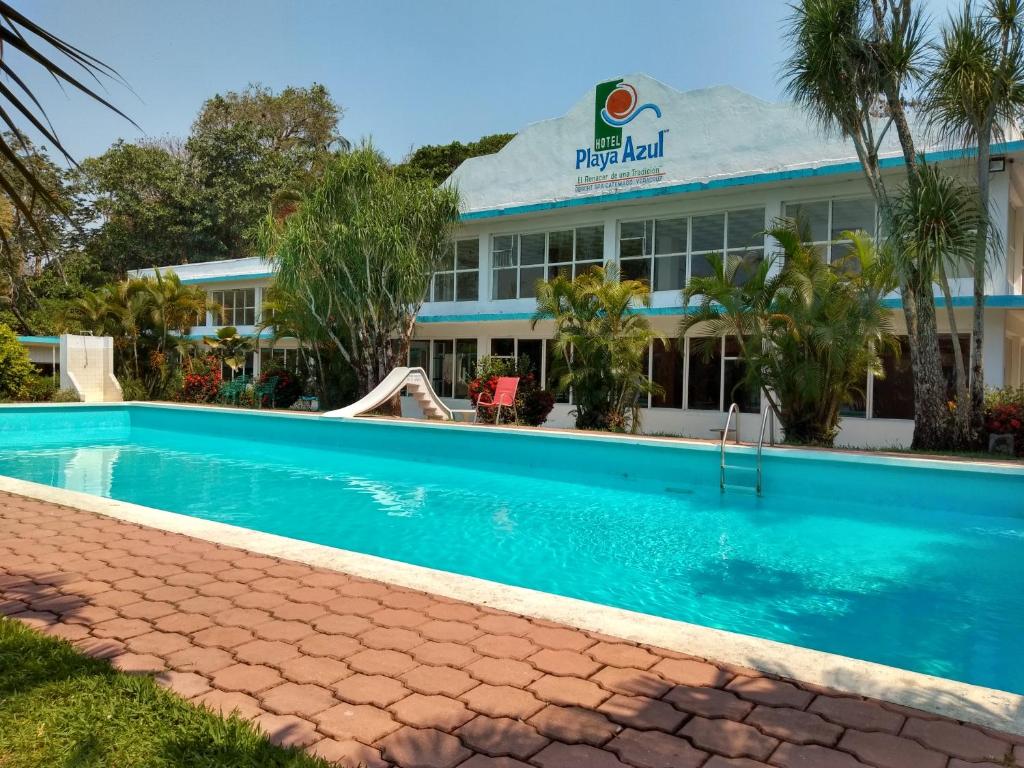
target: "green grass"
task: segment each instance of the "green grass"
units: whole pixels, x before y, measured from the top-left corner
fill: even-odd
[[[236,717],[226,719],[190,704],[161,688],[151,678],[117,672],[106,662],[81,655],[69,643],[37,634],[12,620],[0,617],[0,768],[214,768],[325,768],[327,763],[312,758],[295,749],[284,749],[268,743],[252,726]]]

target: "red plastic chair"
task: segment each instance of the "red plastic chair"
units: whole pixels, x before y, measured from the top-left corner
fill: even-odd
[[[515,420],[518,424],[518,416],[516,404],[516,396],[520,377],[499,377],[492,398],[484,391],[477,400],[475,420],[479,420],[480,408],[489,409],[495,413],[494,424],[500,423],[500,414],[503,407],[512,409]]]

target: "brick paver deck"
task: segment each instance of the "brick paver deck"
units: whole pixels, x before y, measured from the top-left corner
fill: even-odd
[[[272,739],[348,765],[448,768],[677,767],[730,768],[950,768],[1024,766],[1024,740],[897,706],[834,693],[566,627],[255,554],[46,503],[0,493],[0,611],[50,635],[66,638],[85,653],[106,658],[123,671],[146,674],[197,704],[251,718]]]

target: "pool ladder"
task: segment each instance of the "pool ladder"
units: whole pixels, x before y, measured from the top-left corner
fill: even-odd
[[[729,465],[726,461],[726,445],[730,432],[734,433],[736,446],[740,444],[739,429],[739,408],[737,403],[732,403],[730,407],[725,425],[721,432],[720,453],[720,488],[723,492],[728,488],[750,490],[750,486],[727,483],[727,470],[734,472],[756,472],[756,483],[754,489],[758,496],[762,496],[762,450],[767,429],[770,445],[774,446],[774,410],[769,406],[762,417],[757,446],[755,467],[750,467],[739,465]],[[735,415],[735,426],[731,425]]]

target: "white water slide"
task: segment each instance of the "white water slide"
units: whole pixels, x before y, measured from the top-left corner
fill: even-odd
[[[453,411],[440,398],[434,390],[424,369],[417,367],[396,367],[370,393],[354,403],[342,408],[324,413],[323,417],[338,418],[353,418],[381,407],[404,389],[416,400],[426,418],[454,420]]]

